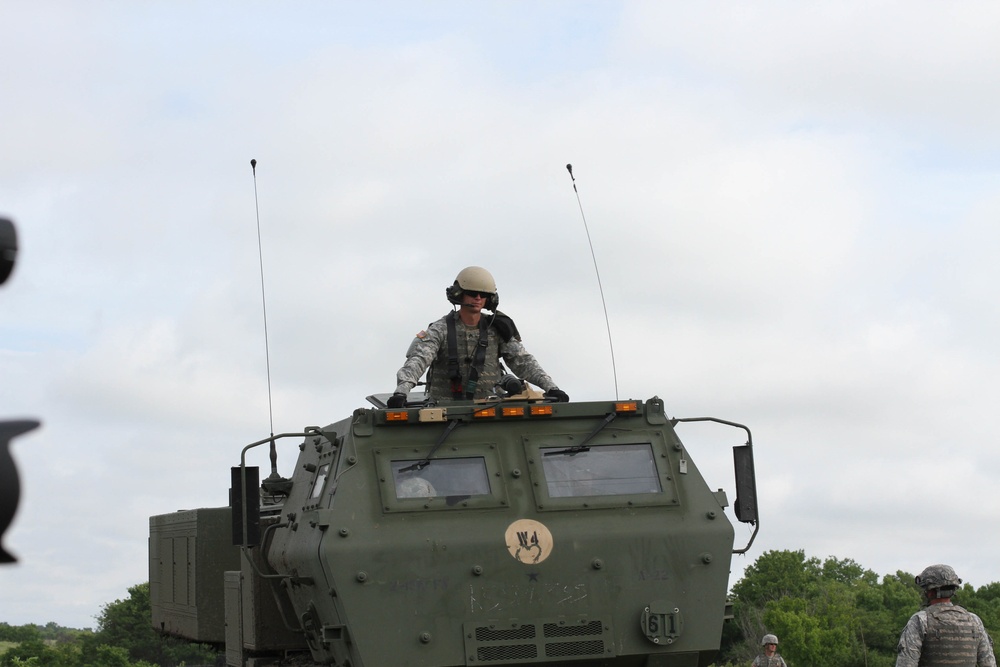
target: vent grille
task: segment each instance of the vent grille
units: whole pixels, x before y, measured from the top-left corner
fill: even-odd
[[[537,658],[537,649],[535,645],[531,644],[522,644],[520,645],[492,646],[480,646],[477,652],[477,657],[480,662],[496,662],[503,661],[507,662],[516,661],[527,661]]]
[[[545,648],[547,657],[577,657],[586,656],[603,655],[604,647],[604,643],[600,641],[588,641],[586,642],[556,642],[547,644]]]
[[[536,629],[534,625],[521,625],[523,626],[512,628],[495,628],[491,626],[482,626],[476,628],[476,640],[480,642],[497,642],[530,639],[536,638]]]
[[[603,623],[600,621],[592,621],[583,625],[574,625],[570,626],[554,623],[546,623],[543,627],[544,637],[549,638],[602,635],[603,631]]]
[[[526,663],[577,659],[613,657],[613,634],[610,622],[598,619],[542,619],[533,623],[522,623],[515,621],[500,623],[465,623],[466,656],[468,664]]]

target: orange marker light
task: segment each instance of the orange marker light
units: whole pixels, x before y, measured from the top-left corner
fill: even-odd
[[[475,410],[473,416],[476,418],[492,418],[496,416],[496,410],[493,406],[489,408],[486,408]]]
[[[549,415],[553,414],[553,410],[551,405],[532,405],[530,408],[530,414],[533,416]]]
[[[636,413],[638,408],[637,403],[635,402],[617,402],[615,405],[615,411],[618,413]]]
[[[408,421],[409,416],[409,412],[405,410],[401,411],[387,411],[385,414],[387,422],[404,422]]]
[[[502,417],[517,417],[524,416],[524,407],[503,407],[502,410]]]

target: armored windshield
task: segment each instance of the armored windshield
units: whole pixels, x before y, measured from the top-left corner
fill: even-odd
[[[651,445],[647,443],[595,446],[572,452],[562,447],[541,448],[543,468],[548,493],[551,498],[565,497],[608,496],[662,492]]]
[[[480,457],[458,458],[435,459],[432,464],[419,469],[413,469],[413,460],[392,460],[391,466],[397,499],[444,497],[467,497],[491,494],[485,458]]]

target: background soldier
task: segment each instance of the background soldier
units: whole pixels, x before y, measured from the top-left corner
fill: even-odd
[[[458,308],[430,325],[418,334],[407,350],[407,360],[397,374],[397,388],[386,404],[392,408],[404,407],[410,391],[429,367],[428,392],[435,401],[483,398],[494,393],[494,387],[501,381],[500,362],[501,356],[514,374],[544,390],[547,398],[558,401],[569,401],[567,394],[561,391],[524,347],[514,322],[507,316],[497,310],[499,299],[494,279],[486,269],[473,266],[462,270],[446,292],[447,299]],[[483,313],[484,309],[493,313]]]
[[[778,638],[773,634],[765,634],[761,640],[762,653],[756,657],[752,663],[752,667],[787,667],[787,665],[781,656],[777,654]]]
[[[951,602],[950,598],[962,581],[950,566],[942,564],[928,566],[914,581],[924,590],[926,608],[919,611],[910,618],[899,640],[896,667],[936,667],[940,666],[973,667],[997,667],[992,645],[992,641],[978,616]]]

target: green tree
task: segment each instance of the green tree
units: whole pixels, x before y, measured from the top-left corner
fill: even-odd
[[[764,553],[751,565],[746,568],[743,578],[735,584],[732,590],[735,623],[729,625],[724,629],[721,656],[738,664],[748,664],[759,651],[759,639],[768,631],[765,616],[768,604],[786,598],[806,598],[818,587],[821,571],[820,560],[813,558],[807,559],[803,550],[795,551],[769,551]]]
[[[212,664],[217,654],[210,647],[160,635],[152,628],[149,582],[129,587],[129,598],[106,604],[98,617],[97,632],[83,640],[81,651],[85,664],[106,664],[117,667],[117,651],[108,653],[108,649],[123,649],[126,659],[137,665],[159,665],[163,667],[173,667],[182,663],[197,664]]]
[[[36,625],[32,624],[21,626],[12,626],[4,622],[0,622],[0,641],[22,642],[37,639],[42,639],[41,631]]]
[[[132,661],[127,650],[123,647],[115,646],[102,645],[97,647],[94,654],[96,662],[94,664],[101,665],[101,667],[155,667],[153,664],[142,660]]]
[[[781,654],[791,663],[819,667],[893,667],[898,637],[909,616],[919,608],[920,597],[912,576],[901,572],[883,578],[850,559],[827,558],[824,562],[808,557],[801,551],[768,551],[746,570],[745,575],[733,588],[735,622],[724,633],[721,657],[736,664],[747,664],[758,651],[760,637],[767,632],[779,635]],[[983,607],[1000,612],[1000,590],[985,592],[981,599]]]
[[[0,667],[21,667],[28,665],[35,667],[82,667],[78,650],[74,645],[70,644],[49,646],[39,638],[22,642],[4,653],[0,658]]]
[[[45,646],[40,637],[36,637],[23,641],[6,651],[0,658],[0,667],[11,667],[14,665],[24,664],[27,660],[40,657],[45,652]]]
[[[733,588],[733,594],[742,602],[752,605],[762,605],[769,601],[787,597],[806,597],[816,588],[821,572],[820,561],[815,558],[806,558],[803,550],[796,551],[768,551],[761,555],[754,564],[747,567],[743,577]]]

